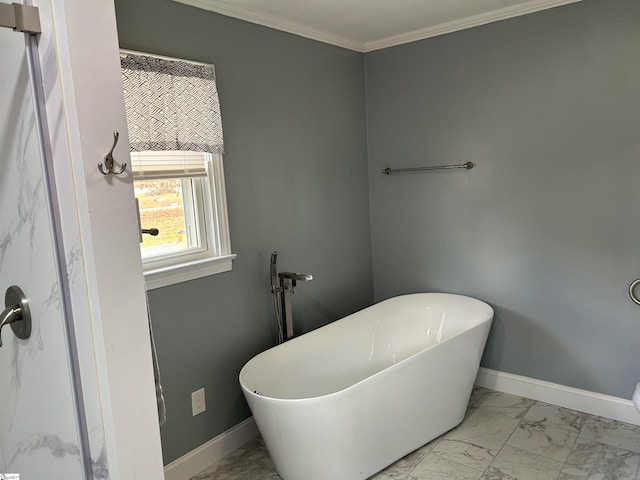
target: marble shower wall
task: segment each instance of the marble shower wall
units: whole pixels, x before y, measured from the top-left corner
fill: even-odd
[[[0,406],[0,473],[21,473],[22,478],[84,478],[80,455],[79,433],[66,333],[57,274],[51,224],[46,195],[42,156],[40,150],[24,36],[3,28],[0,32],[0,47],[3,63],[0,77],[0,294],[11,285],[19,285],[29,299],[33,322],[31,338],[24,340],[16,339],[9,326],[2,331],[3,345],[0,349],[0,391],[2,395]]]

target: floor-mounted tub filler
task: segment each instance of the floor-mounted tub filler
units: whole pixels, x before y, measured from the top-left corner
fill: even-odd
[[[478,300],[460,295],[423,293],[391,298],[259,354],[248,362],[240,372],[240,383],[261,434],[278,472],[284,480],[346,480],[365,479],[460,423],[465,412],[493,316],[492,307]]]

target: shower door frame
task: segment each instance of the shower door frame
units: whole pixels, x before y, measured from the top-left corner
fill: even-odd
[[[111,147],[114,131],[120,132],[120,143],[113,153],[117,163],[130,164],[114,5],[112,0],[34,0],[25,2],[39,8],[42,32],[38,37],[37,53],[42,74],[43,112],[48,120],[49,161],[55,173],[57,226],[61,232],[68,297],[74,346],[82,388],[78,393],[85,410],[81,422],[85,426],[94,479],[164,478],[147,314],[131,172],[118,177],[101,175],[97,167]]]

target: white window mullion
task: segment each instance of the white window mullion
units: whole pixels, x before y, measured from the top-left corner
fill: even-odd
[[[197,219],[197,200],[194,185],[195,183],[199,183],[200,179],[184,178],[182,181],[182,190],[184,198],[184,209],[185,227],[187,239],[187,248],[197,248],[201,246],[200,238]]]
[[[208,186],[209,182],[209,178],[202,178],[192,183],[194,194],[194,225],[197,230],[201,247],[211,252],[212,256],[218,256],[215,239],[211,237],[211,232],[215,227],[212,223],[212,217],[211,212],[215,210],[215,206],[209,200]]]
[[[231,246],[225,185],[224,178],[223,159],[222,154],[208,154],[212,175],[208,176],[211,183],[212,201],[215,206],[212,213],[215,217],[213,223],[216,227],[215,233],[219,250],[219,255],[227,255],[231,254]]]

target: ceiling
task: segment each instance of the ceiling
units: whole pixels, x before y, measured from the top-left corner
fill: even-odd
[[[327,43],[362,52],[375,50],[435,36],[580,1],[576,0],[173,0],[175,1]]]

